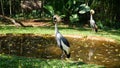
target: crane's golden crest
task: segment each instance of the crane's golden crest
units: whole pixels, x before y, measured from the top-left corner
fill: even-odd
[[[95,12],[92,8],[90,11],[90,14],[94,14]]]

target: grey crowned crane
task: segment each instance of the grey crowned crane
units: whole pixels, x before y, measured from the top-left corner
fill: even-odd
[[[62,56],[60,57],[62,58],[64,54],[68,57],[66,58],[70,58],[70,47],[69,43],[66,38],[65,39],[59,31],[57,27],[57,23],[61,20],[60,19],[58,15],[54,15],[53,18],[53,22],[55,25],[55,35],[57,43],[57,44],[61,49],[63,52]]]
[[[94,15],[95,11],[91,9],[90,12],[90,25],[92,29],[96,32],[98,32],[98,28],[96,24],[96,23],[93,18],[93,13]]]

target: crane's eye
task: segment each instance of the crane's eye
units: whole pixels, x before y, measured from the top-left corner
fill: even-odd
[[[56,17],[53,17],[53,21],[56,22],[57,21]]]

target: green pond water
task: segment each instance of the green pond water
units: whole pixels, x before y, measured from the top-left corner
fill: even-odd
[[[5,35],[0,35],[0,53],[3,54],[15,55],[19,56],[32,57],[38,58],[51,59],[61,59],[62,52],[60,48],[56,45],[56,42],[54,36],[48,35],[42,35],[26,34],[3,34]],[[120,44],[116,43],[117,42],[113,42],[102,40],[97,40],[87,39],[87,37],[79,38],[70,37],[66,37],[68,40],[70,44],[71,48],[71,60],[75,61],[79,61],[92,64],[104,65],[105,67],[112,68],[120,68]],[[65,55],[64,58],[66,57]]]

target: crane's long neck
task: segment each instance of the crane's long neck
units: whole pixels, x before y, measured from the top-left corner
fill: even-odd
[[[90,14],[90,20],[93,20],[93,16],[94,15]]]
[[[57,24],[58,23],[55,23],[55,33],[56,35],[58,31]]]

